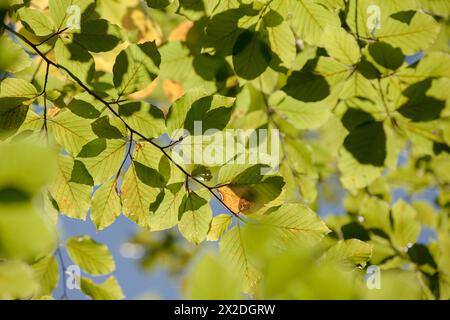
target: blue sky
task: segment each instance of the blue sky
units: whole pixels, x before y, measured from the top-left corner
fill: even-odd
[[[143,271],[139,264],[139,260],[124,258],[120,253],[120,246],[132,237],[137,230],[137,226],[122,215],[110,226],[101,232],[97,233],[94,226],[91,221],[82,221],[60,216],[59,226],[63,244],[66,239],[74,236],[87,234],[97,241],[106,244],[109,248],[113,256],[116,263],[116,270],[113,274],[115,275],[119,282],[127,299],[135,299],[145,294],[155,294],[162,299],[174,299],[179,298],[179,293],[178,283],[169,277],[164,270],[158,269],[151,273]],[[79,290],[68,290],[68,295],[70,299],[87,299]],[[72,263],[64,249],[62,251],[64,262],[66,267]],[[53,295],[59,298],[62,294],[62,280]],[[102,276],[100,277],[91,277],[97,282],[103,281],[109,276]]]

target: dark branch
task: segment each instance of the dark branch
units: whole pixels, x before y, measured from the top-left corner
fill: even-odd
[[[37,47],[42,45],[50,40],[55,37],[61,34],[67,30],[69,28],[65,28],[53,34],[39,43],[35,45],[37,46]]]

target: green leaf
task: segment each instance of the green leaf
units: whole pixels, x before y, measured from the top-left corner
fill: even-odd
[[[207,235],[207,240],[210,241],[218,241],[226,231],[231,224],[232,222],[232,217],[228,214],[220,214],[218,215],[213,217],[210,228]]]
[[[206,255],[197,263],[188,276],[187,281],[186,295],[188,299],[225,299],[230,300],[242,298],[241,288],[242,284],[238,275],[234,271],[232,266],[222,259],[212,255]]]
[[[408,24],[393,18],[392,16],[387,19],[385,23],[377,34],[377,38],[381,41],[388,43],[394,47],[398,47],[407,55],[411,55],[426,49],[432,45],[440,31],[440,27],[434,18],[426,14],[417,11],[414,16]]]
[[[104,105],[98,105],[98,103],[95,103],[95,100],[92,100],[92,97],[86,93],[82,93],[75,96],[67,106],[70,111],[80,117],[88,119],[97,119],[101,115],[101,111]]]
[[[74,263],[78,265],[83,270],[92,275],[105,275],[114,271],[115,269],[115,265],[114,260],[106,245],[97,242],[88,236],[82,236],[70,238],[66,243],[67,252]]]
[[[141,181],[138,177],[135,163],[133,162],[123,178],[123,183],[121,189],[121,195],[124,215],[139,225],[146,228],[150,228],[150,206],[156,199],[159,192],[159,188],[154,188],[147,185]]]
[[[147,3],[149,7],[157,9],[162,9],[170,5],[173,1],[174,0],[146,0],[146,4]]]
[[[372,82],[359,72],[353,72],[347,79],[344,85],[339,94],[339,98],[343,99],[347,99],[355,97],[366,97],[369,99],[373,99],[377,97],[379,93],[375,90]]]
[[[31,196],[35,195],[41,190],[43,186],[51,182],[56,168],[56,154],[45,148],[31,143],[4,143],[0,144],[0,186],[6,188],[17,189]]]
[[[162,111],[158,108],[147,103],[143,102],[129,102],[119,106],[119,113],[122,118],[126,121],[128,125],[138,132],[142,134],[147,138],[156,138],[165,132],[165,124],[164,115]]]
[[[348,6],[346,20],[347,25],[349,26],[353,33],[366,38],[371,38],[375,37],[385,28],[387,21],[394,14],[403,11],[406,15],[409,11],[417,9],[417,5],[415,0],[394,1],[386,0],[348,0]]]
[[[157,147],[148,142],[144,141],[140,141],[137,145],[133,155],[135,162],[139,162],[140,166],[145,166],[150,169],[153,169],[159,171],[158,175],[161,175],[160,179],[164,180],[168,180],[167,172],[165,172],[166,167],[165,166],[165,162],[166,158]]]
[[[279,64],[282,66],[290,69],[296,56],[296,41],[295,36],[292,31],[289,24],[284,21],[280,24],[272,27],[267,27],[268,36],[271,50],[279,59],[281,63]]]
[[[448,53],[440,52],[435,52],[428,54],[422,59],[420,61],[412,76],[419,79],[429,77],[445,77],[450,78],[450,56]]]
[[[183,136],[183,139],[172,148],[174,159],[178,164],[194,164],[202,166],[219,166],[233,160],[237,154],[244,154],[244,146],[237,140],[235,135],[231,132],[226,132],[214,130],[203,136],[195,135]],[[238,146],[232,149],[231,142],[234,142],[233,146]],[[223,147],[228,144],[227,148]]]
[[[254,262],[249,255],[249,245],[246,238],[243,237],[243,231],[238,224],[226,233],[221,239],[219,243],[219,253],[231,266],[237,274],[241,275],[243,281],[243,292],[252,292],[256,285],[257,281],[262,277]]]
[[[245,14],[242,9],[232,8],[229,10],[224,10],[223,12],[219,12],[209,21],[205,31],[206,35],[204,41],[205,42],[204,46],[208,48],[213,48],[217,54],[226,56],[232,53],[232,49],[242,30],[238,25],[239,24],[239,20],[245,16]],[[218,5],[222,5],[225,1],[220,1]]]
[[[149,223],[151,231],[156,231],[169,229],[178,224],[179,218],[179,210],[184,198],[186,194],[184,186],[181,186],[180,190],[173,192],[169,191],[168,189],[164,190],[163,199],[156,210],[151,214]]]
[[[383,167],[374,166],[369,164],[365,165],[360,163],[349,151],[342,147],[340,150],[340,155],[338,163],[338,167],[341,173],[341,177],[340,178],[341,182],[345,188],[353,192],[359,189],[365,188],[381,175],[383,171]]]
[[[212,94],[216,92],[221,82],[225,81],[229,73],[231,73],[230,68],[222,58],[215,56],[211,56],[207,53],[194,55],[185,44],[179,41],[171,41],[160,48],[161,56],[160,76],[162,80],[170,80],[180,84],[185,93],[192,89],[202,89],[207,93]]]
[[[285,119],[298,129],[302,130],[309,129],[314,129],[319,127],[326,123],[331,114],[328,104],[322,103],[306,103],[292,98],[280,91],[279,91],[270,96],[269,105],[276,113],[280,113]]]
[[[4,199],[0,204],[0,260],[10,259],[12,260],[16,259],[32,263],[50,254],[54,251],[57,242],[56,233],[50,222],[37,211],[30,202],[4,203]],[[12,201],[11,197],[9,197],[8,201]]]
[[[207,200],[192,192],[187,195],[186,194],[180,207],[179,214],[181,217],[179,221],[178,227],[182,235],[190,242],[197,244],[201,243],[206,239],[212,217],[212,212]]]
[[[406,252],[417,240],[420,234],[421,225],[417,219],[417,212],[413,207],[402,200],[396,202],[392,208],[392,217],[394,222],[393,229],[392,239],[395,245],[401,250]]]
[[[103,184],[96,190],[92,199],[91,212],[91,218],[93,222],[96,226],[99,231],[104,229],[113,223],[118,216],[120,215],[121,211],[121,203],[120,198],[116,191],[116,182],[114,179]]]
[[[73,182],[72,171],[74,167],[74,159],[66,156],[60,156],[59,161],[59,168],[58,173],[51,185],[49,187],[49,191],[51,195],[57,203],[60,212],[70,217],[85,220],[89,209],[92,187],[88,185]]]
[[[65,71],[69,71],[69,75],[73,75],[85,84],[90,82],[93,78],[95,69],[94,60],[91,54],[84,48],[80,46],[80,45],[73,41],[70,36],[65,36],[67,37],[57,39],[55,46],[55,54],[56,60],[58,64],[63,66]]]
[[[94,283],[93,281],[85,277],[81,277],[80,287],[83,293],[90,297],[94,300],[121,300],[125,298],[125,297],[119,284],[115,277],[111,276],[102,283],[98,284]]]
[[[391,233],[390,218],[390,208],[389,203],[382,200],[377,197],[369,197],[361,203],[360,209],[360,213],[363,218],[363,225],[368,228],[373,229],[379,229],[383,231],[387,234]]]
[[[17,11],[19,15],[22,23],[27,30],[33,33],[37,36],[48,36],[54,32],[55,28],[53,22],[45,15],[41,11],[25,7]]]
[[[82,162],[78,160],[74,160],[74,162],[73,167],[69,183],[70,182],[72,182],[89,186],[93,186],[94,184],[94,180],[86,168],[86,167],[83,162]]]
[[[343,0],[318,0],[318,3],[322,4],[328,8],[335,11],[344,7],[345,1]]]
[[[7,261],[0,264],[0,299],[5,300],[28,299],[38,292],[39,288],[39,284],[34,277],[33,273],[33,269],[29,266],[19,261]]]
[[[430,228],[435,228],[438,224],[438,219],[439,215],[438,214],[430,203],[427,202],[422,200],[417,200],[412,203],[412,205],[416,211],[417,213],[417,217],[421,224],[422,224]]]
[[[106,140],[104,139],[96,139],[84,145],[77,157],[82,158],[90,158],[95,157],[102,153],[106,148]]]
[[[283,247],[303,243],[316,243],[326,235],[330,231],[325,224],[312,210],[305,206],[300,204],[285,204],[268,214],[256,217],[260,224],[272,228],[276,234],[276,240],[278,245]]]
[[[190,108],[187,111],[184,122],[184,129],[188,130],[192,134],[199,134],[193,130],[196,128],[194,126],[196,121],[202,123],[202,135],[209,129],[219,130],[223,130],[227,125],[231,116],[232,108],[235,100],[234,98],[217,95],[203,97],[191,104]]]
[[[368,46],[368,52],[372,59],[382,72],[387,73],[391,70],[395,70],[401,67],[405,60],[405,56],[399,48],[394,48],[390,45],[386,43],[380,42],[376,42],[378,43],[373,43]]]
[[[95,136],[91,128],[89,120],[81,118],[68,111],[61,111],[55,116],[48,119],[49,132],[53,135],[57,143],[59,143],[66,151],[75,156],[80,152],[85,144],[95,139]]]
[[[0,108],[0,140],[8,137],[14,135],[24,122],[26,118],[27,113],[30,107],[26,105],[18,105],[17,107],[7,108]]]
[[[132,44],[118,55],[113,69],[114,79],[114,85],[118,92],[119,97],[133,93],[141,90],[148,86],[148,84],[156,78],[159,72],[159,68],[161,61],[161,57],[154,42],[148,42],[138,45]]]
[[[126,131],[122,122],[118,123],[116,118],[112,118],[107,116],[103,116],[94,121],[91,125],[93,131],[99,138],[112,139],[118,139],[123,138]]]
[[[364,165],[371,165],[380,167],[384,166],[387,153],[386,148],[386,135],[383,127],[383,123],[379,122],[365,122],[353,129],[344,141],[344,146],[355,158],[359,162]]]
[[[155,188],[161,188],[165,186],[166,182],[164,177],[156,170],[152,168],[150,168],[142,164],[135,160],[134,162],[134,166],[136,171],[136,173],[140,181],[141,181],[147,185],[152,187]]]
[[[326,26],[339,27],[340,23],[338,15],[317,3],[313,0],[302,0],[296,1],[292,11],[292,27],[297,36],[312,45],[320,45],[323,43],[322,39],[322,35],[326,27]]]
[[[94,152],[95,153],[86,155],[86,146],[93,144],[91,143],[84,146],[82,150],[78,155],[81,161],[85,164],[86,168],[94,180],[94,184],[97,185],[106,181],[117,173],[125,157],[126,149],[126,141],[122,140],[109,140],[97,139],[92,142],[105,142],[105,145],[101,145],[100,149],[96,144]]]
[[[321,75],[309,72],[303,71],[296,71],[292,72],[287,80],[286,85],[282,89],[284,92],[293,98],[305,102],[316,102],[321,101],[328,97],[330,93],[330,87],[328,83],[325,78]]]
[[[342,28],[326,27],[323,34],[322,39],[324,45],[327,52],[331,57],[344,64],[349,65],[355,65],[359,60],[361,56],[360,51],[358,44],[356,40],[352,35],[348,33]]]
[[[102,19],[98,19],[94,20],[89,20],[81,23],[81,28],[78,32],[74,33],[73,41],[83,47],[87,50],[91,52],[105,52],[110,51],[116,47],[122,40],[123,36],[121,29],[116,25],[110,23],[106,20]]]
[[[260,37],[259,33],[256,33],[249,30],[246,30],[240,34],[235,43],[233,49],[233,64],[235,72],[238,76],[247,80],[251,80],[256,78],[264,72],[267,68],[271,59],[271,53],[268,44]]]
[[[16,43],[5,33],[0,38],[0,47],[3,49],[0,53],[0,71],[6,72],[10,72],[14,73],[19,72],[31,66],[32,62],[29,57],[20,45]]]
[[[433,97],[429,92],[432,91],[432,85],[437,83],[431,79],[427,79],[413,84],[404,90],[402,94],[408,98],[408,101],[402,105],[396,110],[403,116],[410,119],[415,122],[425,122],[439,119],[442,111],[445,107],[445,101]],[[448,86],[445,83],[443,89]]]
[[[21,79],[13,78],[7,78],[0,82],[0,100],[2,103],[2,108],[9,106],[17,106],[17,104],[36,98],[37,94],[37,90],[33,85],[26,81]]]
[[[57,287],[59,279],[59,275],[58,264],[54,256],[50,256],[43,259],[32,265],[34,273],[35,278],[39,281],[40,285],[39,296],[52,295],[53,290]]]
[[[421,0],[419,1],[421,5],[426,11],[427,12],[431,12],[434,14],[442,16],[447,17],[450,15],[450,3],[445,0]]]
[[[78,22],[88,16],[90,12],[93,8],[93,3],[89,0],[49,0],[49,4],[51,16],[58,30],[63,29],[67,27],[71,27],[70,23],[71,24]],[[79,12],[81,14],[80,19],[75,15]],[[77,25],[72,26],[77,28]]]
[[[173,135],[177,129],[181,129],[184,128],[186,117],[192,105],[197,101],[198,101],[208,95],[201,90],[193,90],[188,92],[174,103],[169,110],[169,112],[166,123],[169,135],[173,138],[180,138],[178,137],[174,137]]]
[[[221,166],[219,170],[217,179],[220,185],[221,184],[228,184],[230,183],[238,176],[243,172],[253,166],[254,165],[246,164],[226,164],[222,166]]]
[[[365,242],[355,239],[351,239],[349,240],[341,240],[327,251],[324,257],[324,261],[328,263],[328,262],[335,263],[341,266],[346,269],[352,270],[358,267],[365,268],[367,261],[371,258],[372,252],[372,246]]]

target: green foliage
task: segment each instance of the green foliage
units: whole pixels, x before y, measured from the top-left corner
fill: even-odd
[[[113,258],[105,245],[96,242],[87,236],[82,237],[77,237],[69,239],[66,244],[68,253],[72,260],[84,270],[93,275],[104,275],[113,272],[115,269],[115,264]]]
[[[142,228],[134,241],[147,249],[143,264],[148,267],[162,261],[174,273],[180,273],[203,242],[218,241],[219,253],[210,253],[198,260],[187,276],[185,296],[193,299],[242,298],[244,292],[257,299],[397,299],[450,299],[449,187],[450,183],[450,105],[449,6],[446,1],[404,0],[273,0],[265,1],[229,0],[147,0],[148,7],[135,1],[50,0],[40,7],[33,0],[0,6],[0,279],[0,299],[48,299],[63,276],[58,273],[63,264],[56,259],[65,248],[72,262],[92,276],[111,274],[116,264],[107,247],[88,236],[78,236],[59,245],[55,225],[59,214],[82,220],[90,219],[99,232],[112,224],[122,214]],[[231,139],[236,146],[229,154],[216,154],[217,164],[203,158],[193,163],[179,162],[179,150],[193,157],[217,150],[223,136],[230,138],[230,129],[278,129],[280,167],[267,173],[273,144],[253,163],[235,163],[240,156],[252,156],[277,133],[259,139],[254,146],[248,137]],[[83,276],[80,280],[82,293],[93,299],[124,299],[119,283],[112,275],[101,284]],[[343,214],[320,218],[317,213],[328,195],[343,199]],[[363,276],[370,265],[378,265],[382,271],[382,290],[367,290]],[[432,203],[417,199],[421,192],[433,190],[437,195]],[[423,228],[432,229],[434,236],[425,243],[419,241]],[[222,205],[219,216],[212,211],[212,201]],[[407,196],[399,200],[394,196],[400,187]],[[156,241],[151,234],[155,231],[165,231]],[[202,132],[193,132],[197,122],[202,122]],[[410,61],[418,53],[418,61]]]

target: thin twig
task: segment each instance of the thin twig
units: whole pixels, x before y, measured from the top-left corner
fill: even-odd
[[[53,34],[39,43],[37,44],[36,45],[36,46],[40,46],[47,42],[53,38],[59,35],[69,29],[67,28],[65,28]]]
[[[162,148],[166,149],[169,149],[183,141],[185,137],[183,136],[178,139],[173,141],[172,141],[167,145]]]
[[[129,144],[125,157],[120,166],[115,177],[114,183],[115,185],[116,191],[119,195],[119,192],[117,184],[121,172],[128,158],[130,157],[131,160],[131,151],[133,143],[133,132],[130,132],[130,139]]]
[[[63,293],[60,299],[69,299],[66,283],[66,269],[63,257],[61,251],[60,247],[59,246],[56,252],[59,260],[60,260],[60,264],[62,271],[62,281]]]
[[[47,141],[48,141],[48,135],[47,116],[47,86],[49,73],[49,69],[50,65],[47,63],[46,67],[46,71],[43,89],[44,109],[44,118],[43,129],[44,129]]]
[[[32,83],[35,79],[39,71],[41,66],[44,61],[45,60],[40,59],[36,68],[30,80],[30,83]]]

